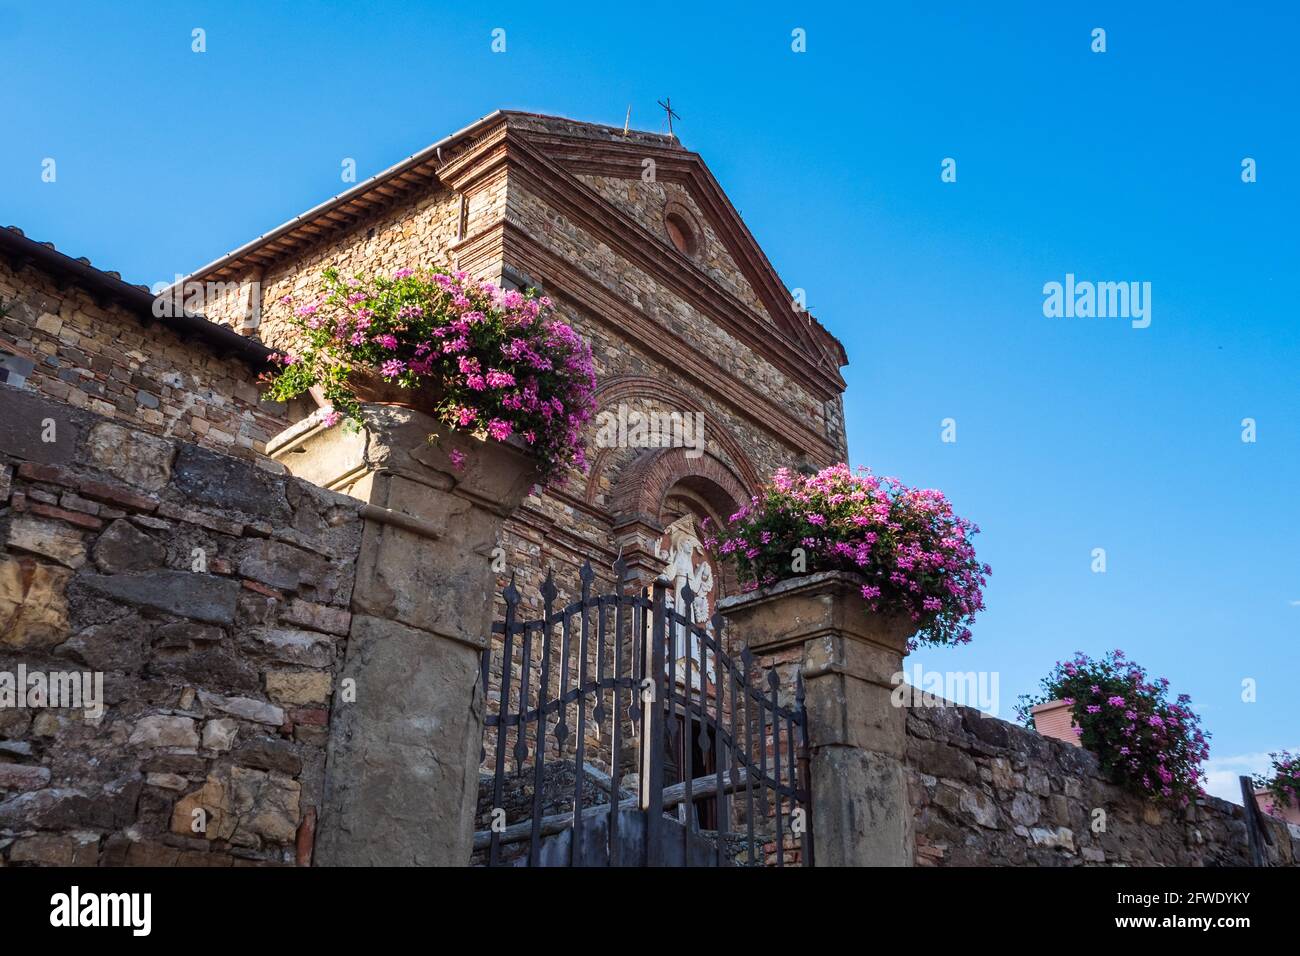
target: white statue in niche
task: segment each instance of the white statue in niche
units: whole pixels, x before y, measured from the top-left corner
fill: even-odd
[[[715,637],[711,617],[710,596],[714,588],[713,572],[707,553],[699,539],[693,514],[687,514],[668,525],[663,540],[655,542],[655,556],[665,562],[664,573],[673,584],[667,596],[667,604],[681,614],[686,614],[683,590],[688,583],[693,592],[692,611],[693,620],[711,636]],[[715,664],[712,653],[701,647],[700,637],[693,632],[690,636],[690,657],[693,663],[691,682],[693,688],[699,688],[701,663],[710,683],[716,681]],[[675,670],[680,681],[685,672],[681,663],[687,655],[687,628],[679,622],[674,629],[674,658],[677,663]]]

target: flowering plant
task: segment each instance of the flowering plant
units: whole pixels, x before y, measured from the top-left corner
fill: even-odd
[[[979,528],[956,515],[942,492],[908,488],[893,478],[878,478],[862,467],[856,475],[841,463],[810,476],[779,469],[763,492],[736,513],[709,546],[734,558],[747,591],[807,571],[847,570],[866,577],[861,593],[873,612],[907,615],[918,629],[912,643],[961,644],[971,640],[968,625],[983,606],[982,588],[991,569],[977,561],[970,538]]]
[[[1191,797],[1202,794],[1201,783],[1205,778],[1201,764],[1209,755],[1208,736],[1200,730],[1200,718],[1190,708],[1190,698],[1182,693],[1174,703],[1167,700],[1168,679],[1148,680],[1145,669],[1127,659],[1123,651],[1115,650],[1096,661],[1079,652],[1069,661],[1057,663],[1051,673],[1041,682],[1042,696],[1022,695],[1017,715],[1032,728],[1031,708],[1047,701],[1062,700],[1071,706],[1075,729],[1083,747],[1096,754],[1103,770],[1114,782],[1142,796],[1186,806]]]
[[[594,410],[595,377],[590,348],[571,327],[551,317],[549,298],[505,290],[489,282],[472,279],[465,272],[401,269],[388,276],[344,277],[333,267],[323,272],[323,294],[294,308],[292,319],[300,349],[271,356],[279,368],[270,379],[269,396],[282,401],[318,386],[332,406],[325,419],[328,426],[347,418],[359,423],[360,405],[355,389],[364,370],[406,390],[428,386],[434,414],[451,429],[502,440],[515,433],[539,455],[546,478],[553,480],[568,467],[587,468],[581,432]]]
[[[1277,753],[1270,753],[1271,773],[1267,775],[1255,775],[1253,780],[1255,787],[1267,790],[1272,798],[1272,815],[1281,816],[1284,808],[1300,801],[1300,755],[1292,755],[1288,750]]]

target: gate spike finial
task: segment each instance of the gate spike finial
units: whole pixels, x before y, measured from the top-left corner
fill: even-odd
[[[551,601],[555,598],[558,592],[554,582],[554,573],[553,568],[549,568],[544,584],[541,589],[541,594],[544,600]]]
[[[580,570],[580,580],[585,584],[589,585],[594,579],[594,571],[588,558],[584,562]]]
[[[520,597],[519,592],[516,586],[516,574],[512,572],[510,580],[503,592],[503,597],[508,605],[516,605],[519,601]]]

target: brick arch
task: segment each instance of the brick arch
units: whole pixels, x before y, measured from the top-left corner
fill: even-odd
[[[665,501],[672,490],[680,486],[689,489],[705,501],[724,520],[742,504],[750,500],[752,493],[731,469],[718,458],[708,453],[695,458],[686,457],[688,449],[681,448],[647,449],[623,469],[614,487],[610,509],[617,523],[633,520],[658,526]]]
[[[684,411],[708,413],[707,408],[682,391],[654,377],[633,375],[623,375],[610,378],[601,383],[594,393],[598,410],[628,400],[654,400]],[[743,489],[741,500],[747,500],[761,489],[762,483],[757,471],[741,445],[729,431],[715,423],[706,429],[706,437],[723,450],[734,465],[733,481],[738,480]],[[584,491],[586,503],[594,503],[599,489],[599,479],[609,466],[611,457],[623,450],[607,448],[598,451],[593,460]],[[719,461],[718,465],[727,471],[732,471]],[[623,472],[635,466],[633,461]]]

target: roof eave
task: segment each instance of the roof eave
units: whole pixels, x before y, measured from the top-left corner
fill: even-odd
[[[18,265],[30,264],[47,273],[66,280],[99,298],[113,302],[132,312],[145,323],[162,322],[173,328],[180,335],[198,337],[220,354],[232,354],[258,369],[264,365],[271,350],[257,340],[248,338],[195,313],[161,314],[154,306],[158,298],[145,287],[133,285],[84,261],[70,257],[48,244],[32,240],[13,227],[0,228],[0,250]]]
[[[222,256],[198,268],[171,286],[169,291],[173,291],[185,283],[218,271],[295,230],[300,226],[348,203],[390,180],[439,156],[440,150],[500,119],[506,111],[498,109],[343,192],[332,197]]]

